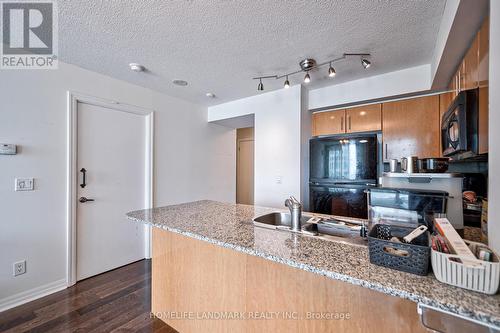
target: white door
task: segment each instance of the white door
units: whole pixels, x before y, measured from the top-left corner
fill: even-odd
[[[126,212],[145,208],[146,173],[146,118],[145,116],[78,102],[77,109],[78,132],[77,159],[78,175],[76,235],[76,278],[80,280],[127,264],[145,258],[145,226],[125,219]],[[85,168],[85,186],[82,187],[84,170]]]

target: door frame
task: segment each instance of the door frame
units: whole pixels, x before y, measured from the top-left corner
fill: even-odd
[[[144,205],[147,208],[152,208],[154,204],[153,192],[154,190],[154,111],[150,109],[84,94],[73,91],[67,91],[67,191],[66,195],[67,203],[67,246],[66,250],[67,254],[67,266],[66,281],[68,286],[74,285],[76,281],[76,205],[78,183],[77,158],[78,154],[77,150],[78,136],[77,109],[78,103],[83,103],[107,108],[123,112],[131,113],[145,116],[146,123],[145,140],[146,144],[145,151],[145,181],[146,187],[144,195],[145,200]],[[146,259],[151,257],[151,226],[145,227],[145,246],[144,251]]]

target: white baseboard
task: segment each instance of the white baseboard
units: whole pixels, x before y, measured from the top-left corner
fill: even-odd
[[[67,288],[67,284],[66,279],[61,279],[23,292],[1,299],[0,300],[0,312],[2,312],[12,308],[23,304],[37,299]]]

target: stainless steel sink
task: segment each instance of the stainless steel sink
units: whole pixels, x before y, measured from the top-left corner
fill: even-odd
[[[313,216],[311,215],[302,215],[301,220],[302,229],[298,233],[303,234],[308,236],[312,236],[329,240],[346,240],[350,243],[366,245],[363,237],[360,236],[360,230],[362,226],[362,222],[345,221],[335,218],[330,218],[322,217],[319,221],[309,222]],[[253,223],[256,226],[271,229],[294,232],[291,228],[291,215],[284,212],[275,212],[263,215],[254,218]]]
[[[271,213],[257,217],[253,220],[254,225],[267,228],[275,229],[281,226],[291,227],[291,214],[286,213],[282,212],[275,212]],[[312,216],[302,215],[301,220],[301,224],[304,225]]]

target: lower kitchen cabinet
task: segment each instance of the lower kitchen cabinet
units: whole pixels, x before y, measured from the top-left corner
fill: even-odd
[[[399,159],[406,156],[415,155],[422,158],[433,157],[437,157],[441,155],[440,143],[440,108],[439,95],[422,97],[383,103],[382,108],[383,153],[384,160]]]
[[[161,320],[180,332],[329,332],[404,332],[423,333],[428,332],[420,322],[416,304],[408,300],[316,274],[265,259],[153,227],[152,286],[152,313]],[[217,320],[210,318],[210,314],[222,314]],[[227,314],[243,315],[232,319]]]

